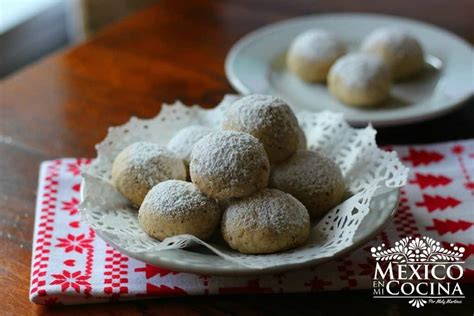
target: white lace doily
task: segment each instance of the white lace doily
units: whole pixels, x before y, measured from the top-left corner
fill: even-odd
[[[377,147],[375,141],[376,132],[371,126],[361,129],[351,128],[344,120],[341,114],[329,112],[298,112],[297,117],[307,137],[309,149],[321,151],[327,154],[340,166],[347,187],[353,195],[328,213],[320,222],[313,226],[309,241],[302,247],[281,253],[266,255],[245,255],[232,250],[220,241],[206,243],[191,235],[181,235],[168,238],[161,242],[148,236],[138,227],[137,210],[130,206],[127,201],[110,183],[112,162],[119,152],[131,143],[144,140],[166,145],[173,135],[182,128],[191,125],[202,125],[218,129],[226,107],[239,97],[234,95],[227,95],[216,108],[208,110],[195,106],[188,107],[179,102],[171,105],[164,105],[159,115],[152,119],[144,120],[132,117],[129,122],[121,126],[109,128],[108,134],[104,141],[96,146],[98,157],[83,172],[84,183],[83,200],[80,205],[82,219],[94,229],[130,254],[148,253],[200,244],[227,260],[252,268],[266,268],[304,262],[318,258],[329,257],[352,245],[353,237],[364,216],[368,213],[370,202],[375,196],[404,185],[407,179],[408,169],[401,164],[395,152],[386,152]]]

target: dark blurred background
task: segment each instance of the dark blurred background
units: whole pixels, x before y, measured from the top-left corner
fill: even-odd
[[[48,54],[64,47],[86,39],[108,25],[121,19],[140,9],[160,0],[0,0],[0,79],[26,65],[31,63]],[[308,7],[308,1],[300,0],[277,1],[267,0],[240,0],[232,1],[239,6],[251,6],[253,10],[266,12],[270,9],[277,17],[281,12],[282,16],[334,12],[371,12],[405,16],[420,19],[447,29],[456,33],[472,43],[474,39],[473,21],[474,1],[446,0],[414,0],[410,1],[384,0],[315,0]],[[230,0],[214,0],[218,2],[225,2]],[[307,11],[309,7],[315,9]]]
[[[4,77],[18,69],[37,60],[42,57],[61,48],[87,38],[109,24],[115,22],[139,9],[145,7],[157,0],[0,0],[0,78]]]

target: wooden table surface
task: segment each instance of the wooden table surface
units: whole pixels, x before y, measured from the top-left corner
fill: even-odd
[[[225,94],[233,91],[224,74],[224,59],[230,47],[244,34],[268,23],[304,14],[347,11],[374,12],[406,16],[435,24],[445,28],[472,42],[474,41],[474,25],[472,21],[474,0],[402,0],[389,2],[373,0],[365,0],[340,2],[331,0],[307,1],[300,0],[286,1],[191,1],[161,0],[155,5],[109,28],[91,40],[49,57],[3,80],[0,88],[0,314],[19,315],[50,313],[72,315],[80,312],[92,315],[113,314],[143,315],[147,314],[180,315],[220,315],[235,313],[288,315],[292,313],[313,314],[316,310],[325,313],[343,312],[357,314],[395,314],[413,310],[408,305],[371,299],[369,291],[361,291],[298,295],[207,297],[182,298],[50,309],[32,304],[28,300],[34,206],[39,162],[57,157],[94,157],[94,144],[105,136],[107,127],[124,123],[132,116],[151,117],[159,111],[161,103],[179,99],[188,104],[201,104],[207,107],[215,105]],[[472,100],[467,106],[442,118],[410,126],[381,129],[378,135],[379,143],[400,143],[433,142],[453,139],[474,138],[474,112]],[[449,315],[463,311],[472,316],[472,309],[465,305],[445,309]],[[432,313],[436,309],[424,308],[422,313]]]

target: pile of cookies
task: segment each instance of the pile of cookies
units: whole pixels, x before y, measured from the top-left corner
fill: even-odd
[[[138,210],[139,225],[147,234],[160,240],[180,234],[191,234],[203,240],[209,239],[219,228],[223,238],[231,248],[247,254],[262,254],[284,251],[304,244],[310,236],[310,220],[317,220],[342,201],[346,192],[340,169],[332,160],[317,152],[306,150],[306,139],[291,108],[279,98],[265,95],[250,95],[241,98],[230,105],[226,112],[222,125],[216,130],[201,126],[190,126],[178,132],[165,147],[154,143],[140,142],[128,146],[115,159],[112,169],[112,183]]]
[[[393,80],[398,81],[408,79],[421,72],[424,66],[423,50],[417,39],[405,31],[393,27],[376,29],[365,38],[358,52],[348,53],[346,45],[334,35],[321,29],[312,29],[302,33],[293,40],[287,54],[287,68],[304,81],[311,82],[327,82],[328,89],[337,99],[349,105],[362,107],[378,105],[385,101],[389,95]]]

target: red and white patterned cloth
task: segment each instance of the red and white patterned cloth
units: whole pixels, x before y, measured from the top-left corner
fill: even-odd
[[[392,223],[369,243],[360,249],[335,261],[309,269],[258,277],[222,277],[175,272],[152,266],[125,256],[113,249],[95,235],[94,231],[81,222],[78,210],[81,166],[90,163],[90,159],[61,159],[42,163],[40,172],[34,236],[30,296],[32,302],[42,304],[74,304],[168,296],[246,293],[288,293],[371,288],[375,262],[370,255],[369,247],[383,243],[388,247],[403,237],[425,235],[440,241],[446,246],[453,243],[466,248],[464,282],[474,282],[474,139],[433,145],[393,146],[389,150],[396,150],[405,164],[411,168],[409,182],[402,190],[400,207]]]

